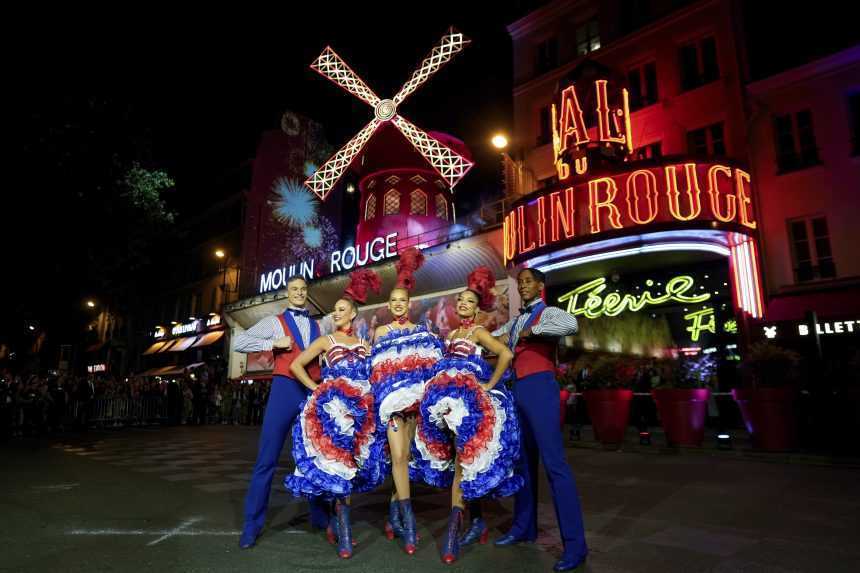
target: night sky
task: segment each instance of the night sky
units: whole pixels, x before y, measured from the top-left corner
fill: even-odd
[[[121,14],[104,12],[39,15],[21,19],[20,36],[13,39],[5,85],[15,101],[6,111],[21,156],[10,163],[13,179],[5,190],[2,224],[5,270],[2,287],[7,313],[0,325],[0,338],[24,328],[25,321],[72,324],[80,318],[83,298],[98,295],[90,279],[89,245],[112,239],[103,204],[107,167],[116,157],[166,169],[177,183],[166,199],[182,220],[216,199],[236,191],[236,174],[252,159],[262,131],[278,128],[281,113],[288,108],[324,123],[330,142],[338,148],[371,119],[372,109],[307,68],[325,46],[330,44],[381,98],[391,97],[452,23],[474,42],[401,106],[401,114],[425,130],[444,130],[467,141],[479,165],[468,177],[471,190],[480,191],[499,185],[498,157],[487,142],[495,130],[511,131],[511,42],[505,27],[537,2],[474,5],[463,13],[464,2],[409,4],[409,11],[425,10],[423,15],[406,15],[403,3],[354,3],[350,9],[335,3],[304,3],[298,11],[291,2],[274,9],[243,6],[241,14],[227,11],[183,15],[147,6],[147,12]],[[750,49],[754,74],[761,75],[847,45],[857,36],[856,22],[835,16],[838,6],[812,14],[772,13],[772,3],[754,2],[747,16],[751,27],[779,31],[783,41],[775,44],[771,35],[753,34]]]

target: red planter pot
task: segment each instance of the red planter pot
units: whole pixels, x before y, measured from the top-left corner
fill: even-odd
[[[797,420],[795,404],[799,393],[793,388],[760,388],[758,389],[733,389],[732,394],[741,411],[745,425],[754,446],[759,449],[770,451],[786,451],[794,449],[797,443]]]
[[[596,438],[603,444],[617,444],[622,443],[628,423],[631,402],[633,395],[632,390],[610,389],[608,390],[588,390],[583,393]]]
[[[563,428],[565,422],[567,407],[567,401],[570,395],[569,391],[565,389],[560,389],[560,427]]]
[[[657,389],[652,392],[669,445],[700,446],[704,439],[704,434],[709,389]]]

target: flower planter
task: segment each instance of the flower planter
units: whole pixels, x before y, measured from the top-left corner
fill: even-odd
[[[747,430],[755,447],[767,451],[786,451],[794,449],[797,443],[797,418],[795,405],[798,393],[795,388],[760,388],[756,389],[733,389],[732,394],[740,409]]]
[[[583,393],[596,438],[603,444],[618,444],[623,442],[624,437],[629,418],[631,401],[633,396],[632,390],[616,389],[608,389],[604,390],[588,390]]]
[[[669,445],[700,446],[704,439],[704,432],[709,394],[709,389],[657,389],[652,392]]]

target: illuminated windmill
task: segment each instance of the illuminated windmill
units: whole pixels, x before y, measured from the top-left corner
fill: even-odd
[[[454,187],[473,165],[471,161],[397,114],[397,107],[410,95],[427,81],[470,42],[462,33],[450,28],[401,89],[392,99],[381,100],[331,48],[327,47],[313,64],[311,68],[368,104],[374,111],[374,118],[306,181],[305,185],[324,201],[336,183],[378,129],[388,123],[393,124],[449,186]]]

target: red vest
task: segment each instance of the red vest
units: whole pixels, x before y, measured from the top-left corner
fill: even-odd
[[[557,339],[547,339],[518,340],[514,353],[513,365],[517,380],[530,375],[542,372],[555,372],[556,368]],[[536,317],[532,324],[537,324],[542,314],[543,309]]]
[[[290,369],[292,362],[301,352],[298,344],[294,339],[291,350],[287,351],[282,349],[273,348],[274,362],[273,374],[291,378],[295,378]],[[320,369],[318,360],[314,360],[305,367],[311,379],[317,381],[320,379]],[[282,315],[277,316],[281,324],[286,335],[293,337]]]

